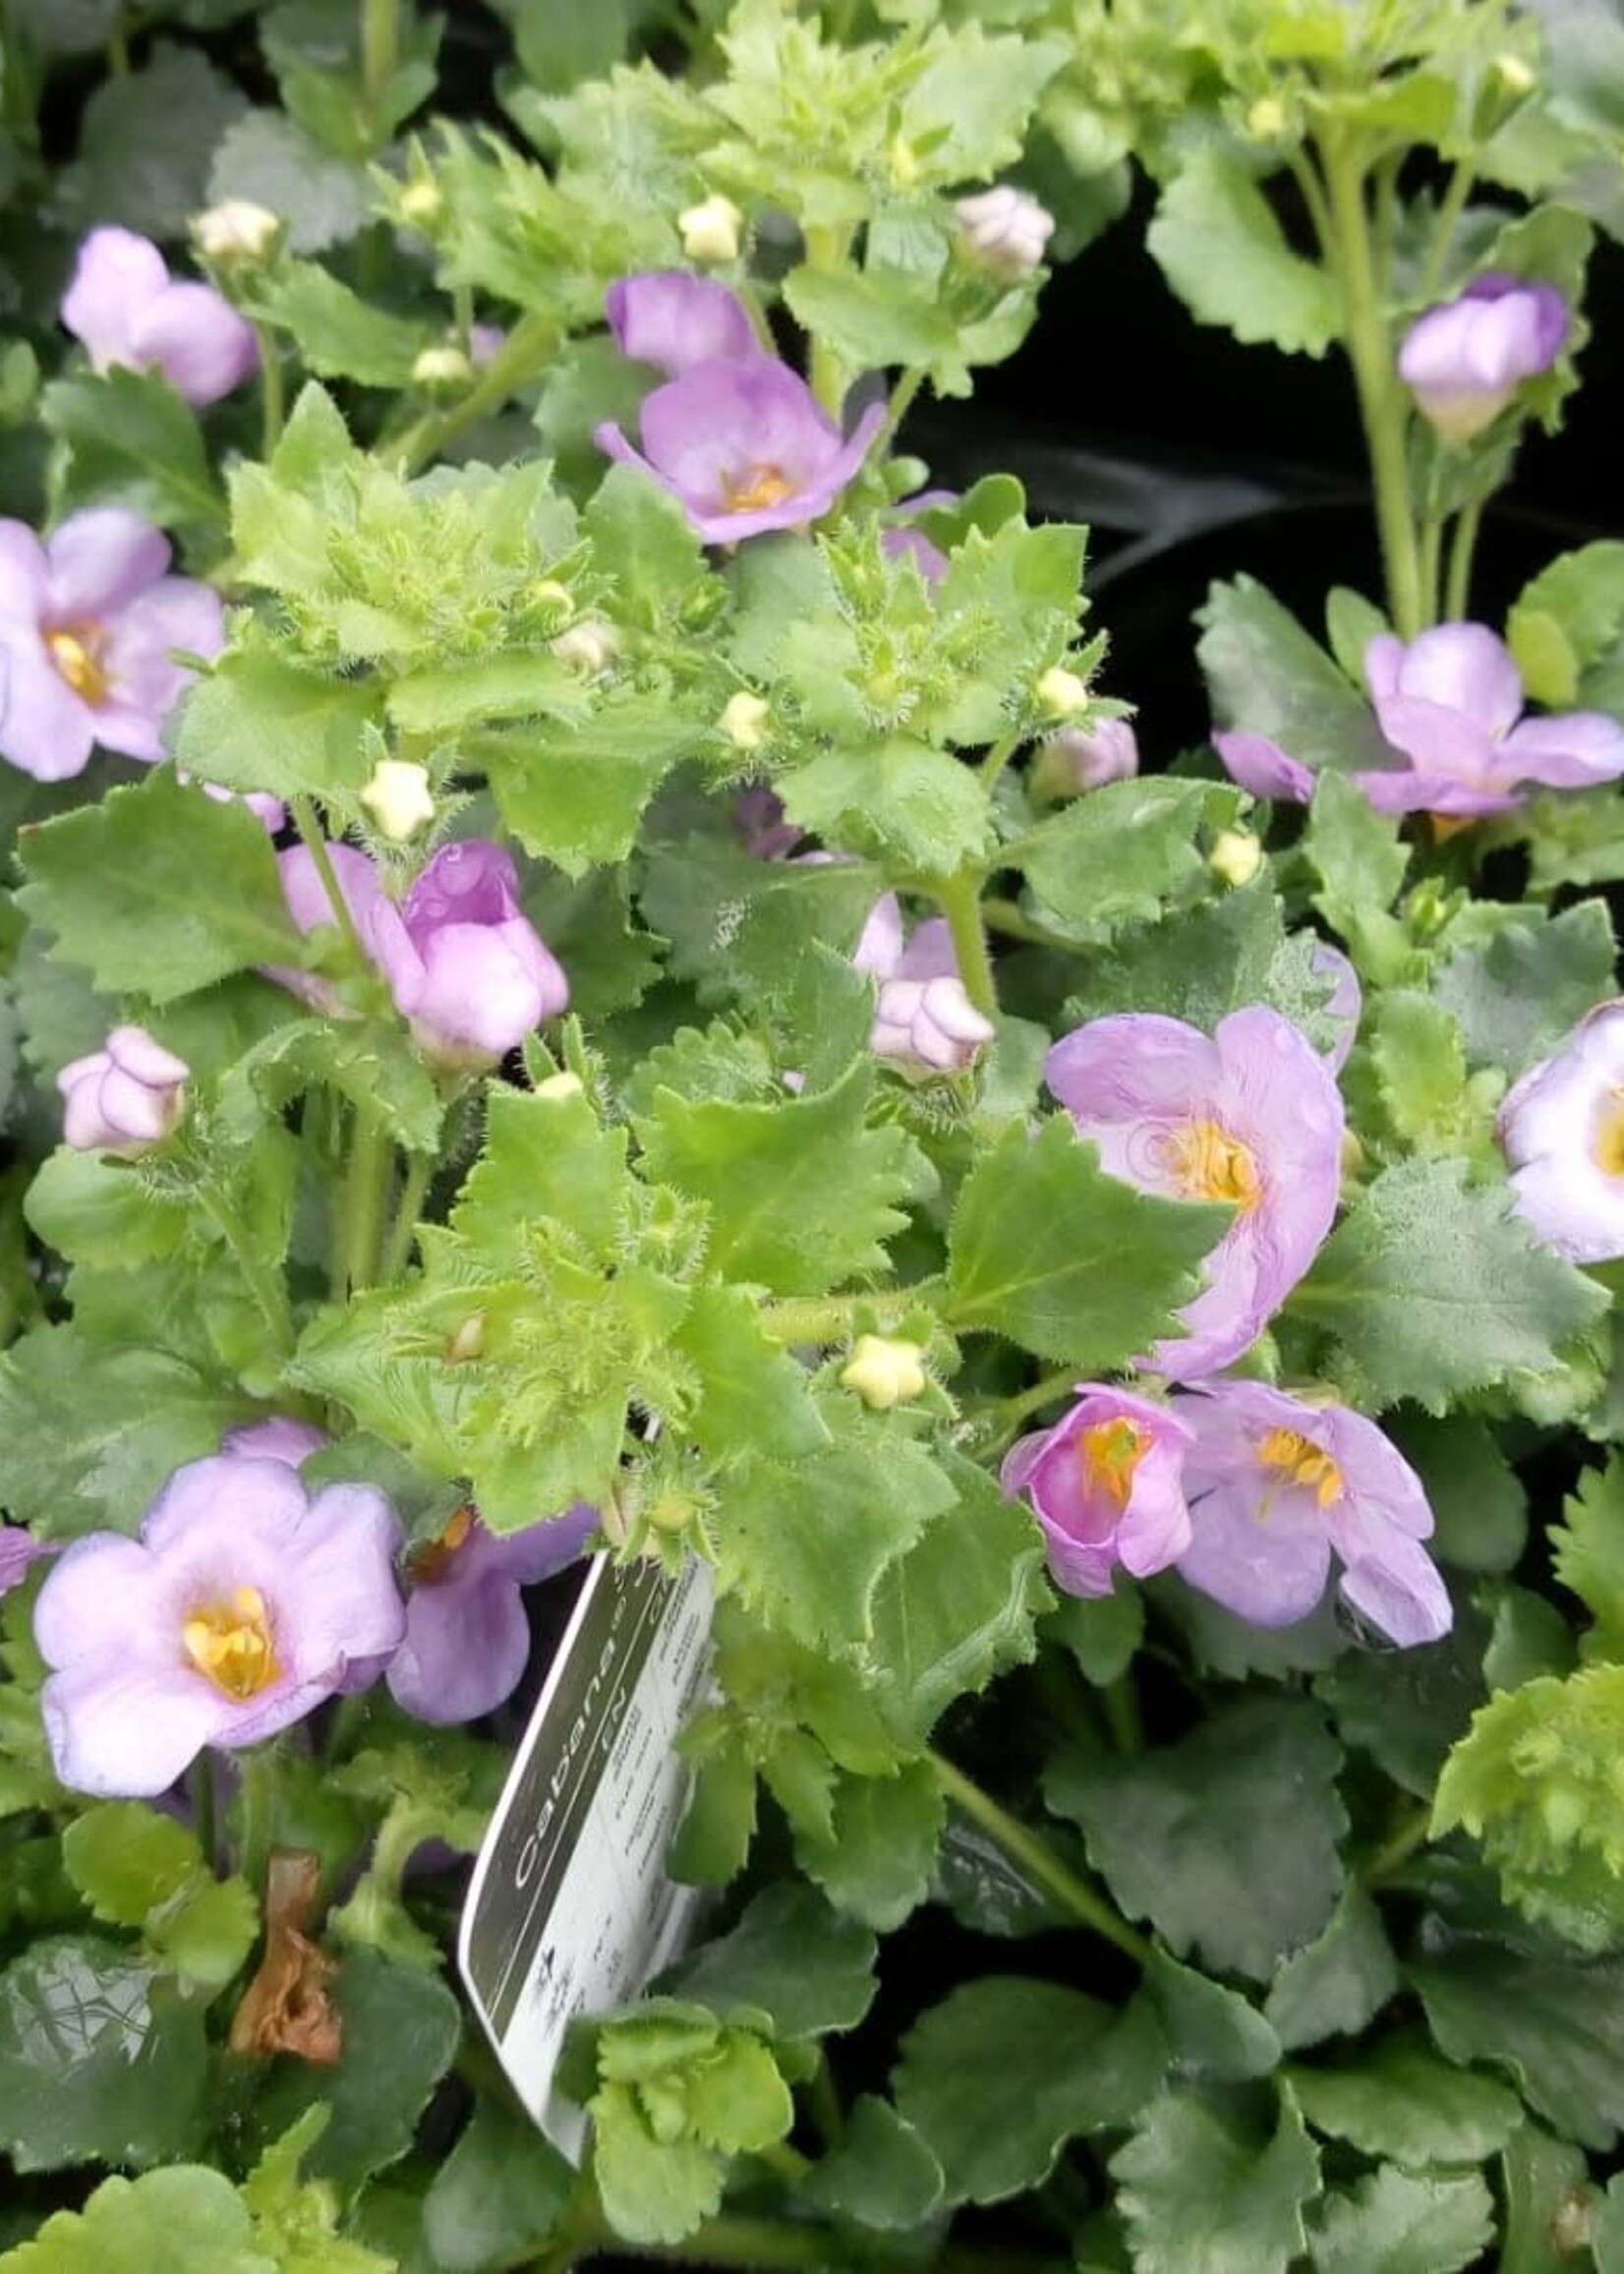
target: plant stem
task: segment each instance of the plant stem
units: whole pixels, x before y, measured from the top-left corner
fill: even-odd
[[[274,1745],[263,1744],[252,1747],[238,1757],[240,1769],[239,1809],[241,1828],[240,1871],[258,1896],[263,1900],[275,1817],[275,1776],[276,1758]]]
[[[986,1017],[995,1017],[998,1011],[997,990],[980,909],[980,876],[973,872],[960,870],[955,877],[930,879],[927,888],[948,921],[960,978],[971,1004]]]
[[[349,1295],[377,1283],[386,1198],[393,1172],[393,1149],[375,1104],[369,1101],[355,1106],[349,1170],[344,1193],[344,1286]]]
[[[459,432],[489,411],[499,407],[540,370],[557,342],[556,326],[534,313],[519,320],[505,342],[460,401],[438,412],[428,414],[391,438],[379,442],[377,453],[383,462],[408,479],[429,464]]]
[[[1027,737],[1022,730],[1016,728],[990,747],[979,768],[979,776],[983,788],[989,792],[1006,766]]]
[[[1476,545],[1484,501],[1477,497],[1466,504],[1457,517],[1450,548],[1443,602],[1443,620],[1454,622],[1465,620],[1469,614],[1471,578]]]
[[[225,1241],[281,1356],[290,1355],[297,1341],[286,1286],[280,1272],[267,1265],[256,1252],[251,1232],[219,1187],[204,1183],[199,1189],[200,1201]]]
[[[361,0],[361,51],[363,93],[374,149],[380,149],[387,139],[387,129],[380,127],[377,115],[386,91],[398,69],[400,26],[398,0]]]
[[[1442,521],[1437,514],[1429,512],[1422,516],[1420,533],[1419,555],[1419,572],[1422,605],[1427,622],[1437,620],[1442,534]]]
[[[1366,167],[1356,146],[1338,138],[1325,151],[1327,218],[1331,233],[1326,250],[1340,283],[1344,307],[1346,346],[1353,372],[1374,487],[1376,511],[1390,613],[1400,638],[1413,640],[1423,627],[1424,615],[1419,558],[1406,457],[1407,406],[1396,381],[1396,367],[1377,279],[1365,195]]]
[[[1073,1367],[1048,1374],[1026,1391],[999,1401],[992,1411],[1001,1429],[1014,1427],[1030,1414],[1055,1401],[1076,1386],[1077,1368]]]
[[[384,1244],[378,1269],[378,1284],[388,1286],[398,1280],[404,1273],[428,1190],[437,1163],[436,1156],[425,1153],[413,1153],[408,1156],[406,1173],[390,1230]]]
[[[981,902],[980,913],[987,930],[1019,940],[1072,953],[1077,953],[1077,945],[1034,922],[1023,913],[1015,903],[997,897],[989,897]]]
[[[823,338],[813,335],[810,348],[809,382],[818,402],[835,420],[840,419],[846,388],[844,368],[837,354]],[[829,272],[841,268],[849,253],[851,238],[850,228],[807,226],[803,233],[807,264],[818,271]]]
[[[774,1341],[786,1345],[805,1344],[829,1345],[846,1339],[853,1331],[858,1311],[884,1312],[887,1302],[892,1310],[899,1312],[917,1294],[910,1289],[906,1295],[882,1299],[869,1294],[815,1298],[786,1298],[760,1305],[756,1313],[757,1322]]]
[[[1429,303],[1437,292],[1455,231],[1477,177],[1474,162],[1469,156],[1457,164],[1439,206],[1432,238],[1418,294],[1421,303]]]
[[[368,961],[361,944],[349,904],[339,885],[327,845],[317,819],[314,806],[308,796],[290,799],[290,809],[300,837],[310,854],[333,913],[333,918],[355,962],[360,966]]]
[[[1137,1694],[1130,1668],[1100,1688],[1099,1692],[1113,1739],[1118,1751],[1126,1755],[1134,1755],[1143,1749],[1143,1729]]]
[[[285,384],[280,351],[274,330],[266,324],[257,323],[253,326],[259,346],[261,391],[261,457],[268,461],[282,434],[285,415]]]
[[[211,1749],[205,1748],[197,1756],[187,1777],[187,1787],[192,1806],[195,1832],[207,1868],[212,1874],[216,1869],[216,1821],[214,1776],[214,1756]]]
[[[1429,1837],[1430,1817],[1425,1809],[1417,1808],[1363,1865],[1361,1875],[1367,1887],[1374,1889],[1397,1877],[1412,1855],[1426,1843]]]
[[[922,369],[911,368],[900,372],[891,391],[886,418],[871,448],[871,457],[878,462],[887,453],[926,375]]]
[[[1018,1822],[942,1755],[932,1752],[926,1756],[949,1798],[1084,1926],[1103,1937],[1139,1965],[1146,1965],[1153,1953],[1152,1944],[1122,1919],[1106,1900],[1057,1857],[1045,1841]]]

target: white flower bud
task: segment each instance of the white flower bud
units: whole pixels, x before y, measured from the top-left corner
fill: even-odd
[[[1247,134],[1258,141],[1274,141],[1284,134],[1287,124],[1287,116],[1284,104],[1276,96],[1263,96],[1254,101],[1247,112],[1246,125]]]
[[[436,220],[443,208],[443,195],[438,185],[433,179],[421,178],[406,185],[400,192],[397,208],[401,218],[414,228],[425,229]]]
[[[1524,59],[1512,53],[1503,53],[1494,59],[1493,70],[1501,87],[1506,94],[1520,98],[1527,96],[1537,85],[1536,73]]]
[[[870,1409],[883,1411],[920,1395],[928,1385],[921,1346],[909,1340],[865,1334],[857,1339],[851,1357],[839,1377],[841,1385],[851,1389]]]
[[[978,263],[995,273],[1013,278],[1029,273],[1042,262],[1047,243],[1056,225],[1053,216],[1031,195],[1006,183],[957,202],[956,209],[962,229],[962,244]]]
[[[583,1084],[579,1077],[572,1072],[562,1071],[545,1079],[535,1086],[534,1093],[537,1097],[557,1100],[566,1099],[583,1094]]]
[[[597,675],[607,669],[618,653],[619,639],[613,627],[600,619],[587,619],[569,628],[551,642],[551,653],[568,666],[586,675]]]
[[[412,367],[411,378],[414,384],[431,389],[464,387],[473,378],[473,367],[467,355],[457,346],[440,345],[426,348],[419,353]]]
[[[193,217],[191,232],[202,256],[219,267],[261,262],[275,250],[283,225],[276,214],[261,204],[245,200],[227,200]]]
[[[759,749],[767,738],[771,716],[771,707],[764,699],[746,690],[740,690],[732,696],[725,707],[719,722],[720,729],[737,751],[748,753]]]
[[[739,256],[744,217],[740,209],[725,196],[716,194],[678,213],[677,224],[685,256],[696,262],[724,263],[735,261]]]
[[[435,808],[427,769],[414,761],[383,759],[377,762],[360,799],[381,834],[392,843],[405,843],[435,818]]]
[[[1136,775],[1139,770],[1139,756],[1134,730],[1126,719],[1112,718],[1101,721],[1092,730],[1078,727],[1064,728],[1046,738],[1031,771],[1031,786],[1034,795],[1057,798],[1073,796]]]
[[[1037,680],[1034,691],[1037,703],[1046,716],[1058,722],[1070,721],[1079,716],[1089,704],[1087,682],[1078,674],[1062,667],[1052,667],[1044,671]]]
[[[1261,842],[1255,833],[1246,829],[1229,829],[1221,832],[1215,840],[1208,856],[1208,867],[1218,879],[1229,886],[1238,889],[1249,883],[1258,873],[1263,857]]]
[[[482,1356],[485,1348],[487,1315],[482,1308],[468,1313],[445,1342],[441,1362],[448,1365],[468,1364]]]

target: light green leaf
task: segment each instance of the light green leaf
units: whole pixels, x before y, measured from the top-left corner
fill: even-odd
[[[1394,817],[1377,813],[1353,784],[1329,773],[1316,783],[1304,842],[1305,851],[1322,886],[1313,903],[1348,942],[1360,965],[1385,976],[1381,962],[1397,952],[1391,929],[1382,922],[1403,882],[1410,858],[1409,848],[1399,842],[1399,823]]]
[[[63,1833],[63,1860],[69,1876],[98,1919],[115,1925],[140,1926],[151,1910],[171,1897],[199,1872],[203,1858],[194,1834],[143,1802],[122,1800],[100,1803],[78,1817]]]
[[[789,819],[831,845],[879,860],[894,872],[947,876],[984,857],[990,849],[989,807],[973,771],[950,752],[899,733],[877,742],[852,742],[816,756],[781,778],[778,785]]]
[[[1285,2274],[1306,2245],[1304,2210],[1319,2191],[1319,2161],[1290,2095],[1285,2093],[1272,2136],[1242,2110],[1217,2097],[1187,2093],[1164,2095],[1142,2112],[1131,2140],[1110,2161],[1131,2244],[1135,2274]]]
[[[1494,2231],[1494,2205],[1482,2178],[1477,2172],[1450,2177],[1411,2174],[1388,2164],[1359,2183],[1350,2193],[1329,2197],[1311,2242],[1311,2255],[1316,2274],[1452,2274],[1478,2263]]]
[[[67,448],[59,506],[62,511],[92,505],[119,505],[166,528],[224,527],[226,499],[211,474],[197,414],[160,372],[116,365],[104,374],[87,374],[54,379],[42,392],[39,415],[48,429]]]
[[[1433,2052],[1421,2031],[1389,2039],[1363,2057],[1329,2069],[1292,2069],[1291,2085],[1310,2126],[1325,2136],[1346,2141],[1373,2158],[1387,2158],[1414,2172],[1438,2164],[1476,2164],[1504,2148],[1521,2116],[1517,2095],[1502,2083],[1452,2066]]]
[[[1614,1454],[1603,1469],[1586,1468],[1563,1507],[1564,1523],[1552,1529],[1551,1544],[1556,1576],[1582,1601],[1596,1624],[1586,1645],[1587,1652],[1614,1661],[1624,1660],[1624,1460]]]
[[[368,386],[402,388],[410,382],[418,354],[435,339],[433,331],[373,307],[326,269],[312,262],[291,258],[279,262],[256,291],[252,310],[259,320],[290,334],[305,370],[320,378],[343,378]]]
[[[1343,315],[1336,281],[1326,269],[1291,250],[1276,214],[1254,182],[1215,142],[1201,142],[1163,193],[1146,244],[1170,283],[1199,322],[1224,326],[1245,344],[1272,344],[1287,352],[1320,357],[1341,332]]]
[[[703,2005],[725,2020],[735,2019],[783,2042],[854,2028],[866,2012],[875,1993],[875,1936],[850,1916],[842,1916],[811,1889],[798,1883],[779,1883],[756,1894],[735,1926],[718,1941],[703,1945],[662,1977],[662,1989]]]
[[[168,2274],[278,2274],[279,2262],[256,2245],[249,2214],[237,2190],[222,2174],[194,2165],[178,2165],[130,2180],[111,2176],[96,2187],[80,2212],[61,2210],[48,2217],[34,2237],[0,2256],[4,2274],[149,2274],[160,2264]]]
[[[899,1926],[929,1894],[947,1807],[941,1786],[929,1762],[907,1764],[890,1778],[841,1776],[834,1789],[832,1822],[827,1834],[814,1827],[793,1826],[796,1861],[839,1910],[883,1933]]]
[[[1581,692],[1584,674],[1597,664],[1612,660],[1624,639],[1624,542],[1603,539],[1559,554],[1522,590],[1508,616],[1506,640],[1523,674],[1528,694],[1552,708],[1571,708],[1586,700]]]
[[[764,1333],[757,1320],[757,1306],[742,1287],[706,1286],[695,1290],[688,1312],[673,1334],[671,1347],[693,1365],[700,1381],[699,1402],[684,1426],[703,1454],[720,1461],[743,1444],[771,1458],[793,1460],[827,1446],[831,1435],[810,1395],[806,1369]]]
[[[372,201],[372,184],[365,165],[324,148],[295,120],[278,110],[254,108],[236,120],[218,142],[209,170],[207,203],[238,199],[261,204],[284,220],[288,249],[299,254],[321,252],[356,235],[365,223]]]
[[[1559,2141],[1527,2118],[1515,2130],[1499,2162],[1505,2210],[1498,2274],[1573,2274],[1573,2255],[1566,2245],[1577,2221],[1595,2216],[1592,2239],[1598,2274],[1624,2274],[1624,2234],[1618,2234],[1614,2210],[1614,2233],[1609,2249],[1607,2202],[1597,2204],[1595,2190],[1589,2186],[1586,2156],[1569,2142]]]
[[[1470,1060],[1515,1076],[1558,1044],[1585,1014],[1613,992],[1616,946],[1605,901],[1593,896],[1551,917],[1532,906],[1507,911],[1507,921],[1485,945],[1462,949],[1437,965],[1432,982],[1435,998],[1458,1020]]]
[[[1003,862],[1020,868],[1047,910],[1092,931],[1159,917],[1164,904],[1199,874],[1204,863],[1195,839],[1202,826],[1221,827],[1234,817],[1239,793],[1207,784],[1158,778],[1113,783],[1070,803],[1061,813],[1004,849]]]
[[[371,775],[372,759],[362,729],[378,714],[379,694],[376,681],[320,675],[294,668],[257,634],[249,633],[188,690],[176,715],[176,764],[198,778],[241,790],[262,791],[281,797],[358,795]]]

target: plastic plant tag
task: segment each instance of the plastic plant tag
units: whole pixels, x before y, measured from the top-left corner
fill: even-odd
[[[703,1894],[669,1880],[664,1861],[684,1806],[691,1776],[672,1743],[709,1682],[712,1593],[709,1566],[692,1557],[675,1579],[651,1560],[620,1567],[603,1553],[593,1563],[479,1853],[460,1928],[458,1961],[476,2010],[520,2099],[554,2145],[578,2161],[587,2124],[584,2112],[551,2087],[568,2023],[579,2013],[609,2010],[632,1999],[684,1944]]]

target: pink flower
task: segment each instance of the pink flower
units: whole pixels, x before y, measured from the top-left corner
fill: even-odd
[[[1058,1041],[1047,1056],[1046,1079],[1084,1137],[1098,1143],[1103,1168],[1142,1191],[1169,1197],[1231,1202],[1235,1211],[1231,1226],[1206,1260],[1207,1289],[1181,1312],[1189,1337],[1159,1343],[1149,1363],[1181,1382],[1214,1371],[1245,1351],[1311,1262],[1333,1220],[1339,1195],[1345,1113],[1333,1076],[1296,1026],[1271,1009],[1253,1005],[1224,1018],[1211,1038],[1182,1021],[1150,1013],[1099,1018]]]
[[[928,919],[905,941],[900,908],[896,894],[887,894],[877,903],[866,921],[852,959],[857,969],[876,975],[880,983],[869,1046],[874,1053],[913,1076],[961,1072],[971,1064],[979,1048],[994,1038],[995,1027],[971,1005],[959,974],[949,928],[944,919]]]
[[[463,1722],[491,1712],[516,1688],[528,1661],[531,1637],[522,1589],[556,1574],[578,1558],[599,1521],[597,1510],[579,1503],[563,1513],[507,1536],[492,1535],[470,1506],[458,1511],[440,1540],[409,1556],[405,1637],[387,1668],[386,1683],[396,1702],[419,1719],[436,1724]]]
[[[609,288],[605,309],[613,337],[622,353],[674,379],[697,365],[719,360],[770,360],[746,309],[736,294],[720,281],[678,270],[646,272],[622,278]]]
[[[1144,1577],[1174,1562],[1190,1545],[1190,1523],[1180,1476],[1186,1447],[1193,1440],[1188,1428],[1164,1407],[1107,1385],[1078,1383],[1079,1401],[1053,1429],[1018,1439],[1005,1458],[1000,1481],[1007,1495],[1026,1494],[1048,1542],[1050,1566],[1058,1585],[1072,1594],[1090,1598],[1111,1594],[1118,1563],[1135,1577]]]
[[[73,278],[61,306],[61,322],[86,345],[97,372],[114,365],[160,370],[187,402],[203,407],[228,393],[257,368],[259,357],[254,329],[211,285],[173,279],[158,248],[146,239],[117,226],[93,229],[81,245]]]
[[[152,1796],[167,1790],[203,1746],[241,1747],[282,1730],[344,1686],[353,1664],[393,1653],[406,1624],[391,1566],[400,1529],[384,1496],[368,1487],[336,1484],[311,1495],[285,1462],[224,1454],[176,1470],[145,1516],[139,1541],[114,1533],[93,1533],[69,1545],[49,1576],[35,1605],[33,1637],[51,1672],[41,1691],[41,1708],[59,1778],[71,1787],[99,1795]]]
[[[1598,1263],[1624,1256],[1624,1002],[1609,1002],[1589,1013],[1559,1051],[1522,1075],[1500,1106],[1496,1132],[1510,1167],[1516,1207],[1543,1244],[1579,1263]]]
[[[108,1153],[132,1160],[166,1138],[183,1117],[189,1067],[140,1026],[125,1024],[112,1029],[102,1050],[65,1065],[57,1077],[57,1086],[65,1100],[63,1138],[73,1149]]]
[[[1038,759],[1044,784],[1055,793],[1069,794],[1085,792],[1139,774],[1139,752],[1133,728],[1126,719],[1108,719],[1092,729],[1066,728],[1046,738]]]
[[[1307,803],[1312,795],[1315,778],[1311,770],[1283,751],[1269,738],[1247,731],[1219,730],[1210,738],[1228,774],[1253,797],[1286,802]]]
[[[1194,1438],[1185,1461],[1185,1487],[1193,1536],[1177,1562],[1184,1579],[1255,1625],[1278,1627],[1307,1616],[1322,1597],[1333,1554],[1344,1567],[1340,1592],[1354,1609],[1401,1646],[1435,1641],[1450,1629],[1453,1614],[1445,1586],[1421,1543],[1432,1533],[1433,1520],[1419,1477],[1374,1424],[1343,1406],[1310,1404],[1255,1381],[1223,1381],[1174,1398],[1174,1409]]]
[[[1493,422],[1524,381],[1552,369],[1569,330],[1569,309],[1563,294],[1551,285],[1491,273],[1476,280],[1459,296],[1424,313],[1408,331],[1397,358],[1400,376],[1411,388],[1423,415],[1444,439],[1458,444],[1472,438]]]
[[[57,781],[80,775],[96,745],[147,763],[162,756],[161,726],[193,673],[171,658],[177,648],[211,659],[223,645],[222,608],[218,596],[203,583],[167,574],[172,550],[161,532],[133,513],[107,506],[74,513],[43,543],[21,521],[0,519],[0,756],[39,781]]]
[[[21,1583],[33,1563],[58,1551],[54,1544],[36,1541],[26,1529],[0,1520],[0,1597]]]

